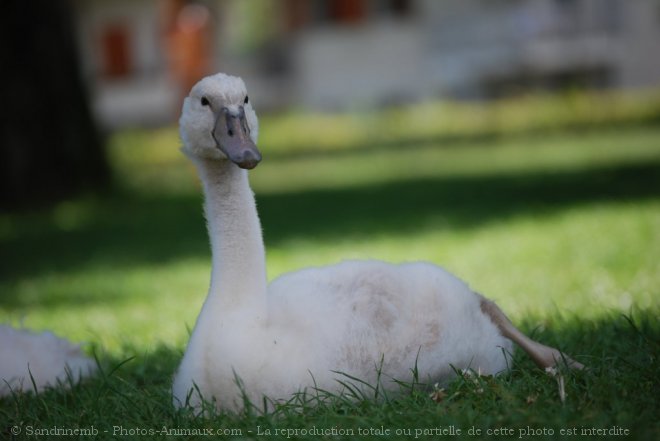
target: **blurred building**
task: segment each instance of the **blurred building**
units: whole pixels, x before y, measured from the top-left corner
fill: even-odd
[[[248,82],[254,101],[261,110],[298,106],[327,109],[376,106],[432,98],[486,99],[537,90],[555,90],[569,88],[643,88],[660,86],[660,0],[465,0],[447,1],[423,0],[163,0],[75,0],[84,70],[95,98],[95,110],[106,127],[174,122],[183,96],[196,79],[209,72],[224,71],[242,76]]]

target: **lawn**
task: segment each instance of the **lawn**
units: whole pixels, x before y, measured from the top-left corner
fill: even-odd
[[[172,409],[169,385],[208,287],[210,254],[202,214],[200,189],[193,169],[179,153],[176,129],[122,132],[110,138],[109,152],[117,185],[105,195],[84,195],[41,211],[0,215],[0,322],[51,331],[82,343],[98,358],[102,371],[96,378],[68,390],[16,396],[0,401],[0,432],[10,437],[15,426],[23,431],[16,439],[32,439],[37,428],[91,428],[103,439],[144,439],[148,431],[174,430],[155,437],[186,440],[185,431],[211,429],[228,438],[337,439],[361,435],[368,438],[433,439],[481,434],[494,439],[571,437],[575,434],[657,439],[660,435],[658,394],[660,370],[660,129],[645,113],[642,124],[607,124],[591,121],[579,127],[526,124],[533,130],[465,126],[477,132],[419,130],[415,136],[406,136],[405,126],[382,125],[402,114],[389,112],[362,120],[351,115],[262,117],[263,162],[251,174],[266,241],[269,278],[304,266],[330,264],[348,258],[376,258],[395,262],[428,260],[444,266],[499,303],[517,325],[537,339],[560,347],[590,367],[586,372],[563,372],[566,398],[560,399],[558,380],[537,369],[518,351],[513,371],[495,378],[460,377],[433,396],[420,385],[408,386],[398,396],[358,399],[331,397],[314,407],[301,396],[273,414],[218,414],[203,418]],[[286,133],[296,122],[324,127],[325,141],[316,149],[314,134],[285,143]]]

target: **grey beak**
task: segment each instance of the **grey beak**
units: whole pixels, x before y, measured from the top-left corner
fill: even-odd
[[[241,168],[246,169],[253,169],[262,159],[260,152],[250,137],[250,130],[247,123],[243,106],[240,106],[238,112],[232,112],[226,107],[222,107],[218,112],[214,128],[212,134],[219,149],[224,152],[227,157]]]

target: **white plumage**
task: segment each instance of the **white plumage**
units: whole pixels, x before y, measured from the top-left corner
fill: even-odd
[[[60,384],[69,385],[69,380],[78,381],[83,377],[92,374],[96,369],[96,364],[94,360],[87,357],[83,354],[80,347],[47,331],[40,333],[36,333],[26,330],[13,328],[6,325],[0,325],[0,396],[8,395],[12,392],[33,391],[35,384],[37,391]]]
[[[559,356],[557,351],[526,339],[510,323],[496,305],[471,291],[466,284],[440,267],[427,263],[408,263],[397,265],[376,261],[349,261],[327,267],[306,269],[282,276],[267,286],[264,248],[258,216],[245,169],[255,167],[261,157],[256,147],[258,125],[242,79],[221,74],[200,80],[185,100],[180,123],[183,150],[196,166],[204,187],[206,216],[212,249],[211,285],[173,384],[174,405],[200,405],[200,399],[215,400],[218,408],[239,409],[243,406],[242,392],[254,403],[260,403],[264,396],[274,400],[286,400],[294,393],[311,387],[340,392],[342,387],[337,380],[347,381],[341,372],[373,384],[380,378],[383,387],[397,389],[394,380],[411,381],[416,366],[420,381],[433,383],[450,379],[455,369],[473,369],[485,374],[494,374],[507,369],[512,343],[505,335],[518,342],[528,343],[527,352],[540,352],[541,364],[552,364]]]

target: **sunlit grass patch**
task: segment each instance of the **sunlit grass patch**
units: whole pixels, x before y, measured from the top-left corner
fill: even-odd
[[[432,101],[384,110],[372,111],[360,111],[338,114],[326,113],[292,112],[288,114],[262,118],[261,138],[264,143],[270,146],[274,154],[290,155],[307,152],[311,150],[324,152],[363,149],[383,144],[392,146],[411,145],[429,141],[487,140],[520,135],[558,133],[568,130],[598,129],[653,123],[658,121],[660,113],[660,93],[657,89],[635,92],[580,92],[551,95],[533,95],[487,103],[475,102]]]
[[[490,174],[511,175],[522,173],[551,173],[557,171],[577,171],[600,166],[634,164],[660,160],[657,129],[643,129],[632,131],[623,131],[606,134],[594,132],[571,135],[565,133],[542,136],[535,136],[494,141],[477,141],[461,144],[436,142],[393,148],[381,148],[376,144],[374,150],[317,155],[311,150],[309,155],[283,159],[265,160],[260,169],[251,175],[251,182],[257,194],[284,192],[294,192],[298,189],[348,188],[373,183],[393,182],[424,178],[460,176],[481,176]],[[267,159],[268,149],[267,143],[262,149]]]

